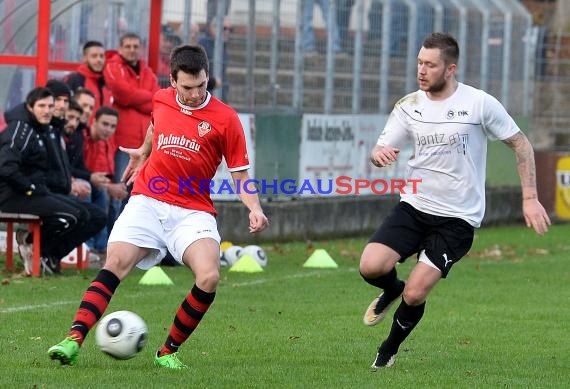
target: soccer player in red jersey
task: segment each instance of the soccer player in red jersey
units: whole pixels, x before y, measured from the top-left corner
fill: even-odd
[[[216,288],[219,281],[219,247],[220,239],[215,218],[215,213],[208,186],[224,156],[241,201],[249,210],[249,232],[256,233],[266,228],[269,223],[262,209],[255,188],[243,187],[249,178],[248,172],[249,164],[244,133],[236,111],[206,91],[209,74],[207,55],[201,46],[184,45],[174,49],[171,55],[171,88],[159,90],[154,96],[152,119],[143,145],[137,149],[120,148],[131,156],[122,180],[134,184],[131,198],[116,222],[110,235],[105,265],[85,292],[67,337],[62,341],[48,350],[48,355],[64,364],[76,364],[80,347],[89,331],[103,315],[118,285],[135,266],[146,270],[159,263],[168,250],[176,260],[190,268],[195,276],[195,283],[177,311],[165,343],[155,356],[155,364],[164,368],[181,369],[188,367],[177,358],[178,348],[192,333],[214,300]]]

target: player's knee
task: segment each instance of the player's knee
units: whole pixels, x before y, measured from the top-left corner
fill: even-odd
[[[427,294],[425,290],[414,285],[407,284],[404,290],[403,295],[404,301],[409,305],[413,306],[422,304],[427,299]]]
[[[196,285],[201,289],[207,292],[211,292],[215,291],[219,282],[219,271],[215,270],[204,272],[201,274],[196,274]]]
[[[360,263],[360,272],[364,277],[373,278],[379,277],[388,273],[393,269],[396,263],[400,258],[397,252],[390,248],[382,244],[374,243],[369,243],[365,248],[361,256]]]
[[[112,255],[111,253],[106,257],[104,268],[110,271],[114,274],[121,280],[125,278],[131,270],[132,266],[118,256]]]
[[[394,266],[387,261],[384,261],[380,258],[375,257],[375,258],[369,255],[363,254],[360,261],[359,270],[362,276],[369,278],[375,278],[383,275],[388,273]]]

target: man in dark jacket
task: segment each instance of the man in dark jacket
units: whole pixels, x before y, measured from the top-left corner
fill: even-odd
[[[90,178],[92,173],[85,167],[83,152],[83,137],[81,133],[76,131],[80,124],[80,119],[84,111],[79,104],[72,99],[65,114],[65,123],[62,135],[65,143],[65,148],[70,164],[72,179],[72,190],[71,194],[77,196],[82,199],[89,200],[91,189]],[[73,184],[77,181],[84,183],[84,185],[73,187]],[[88,190],[84,190],[83,186],[87,186]]]
[[[71,177],[69,171],[69,162],[64,151],[61,137],[50,124],[55,106],[53,93],[45,87],[38,87],[29,92],[25,102],[5,113],[7,127],[0,135],[0,209],[5,212],[37,214],[42,221],[41,232],[41,254],[43,271],[49,273],[60,273],[60,259],[95,234],[105,225],[106,219],[105,214],[93,205],[83,203],[69,195],[71,188]],[[31,260],[31,244],[33,237],[28,233],[19,233],[17,238],[27,271]]]
[[[46,84],[46,88],[50,90],[54,97],[54,110],[50,124],[52,128],[52,136],[56,136],[63,141],[64,128],[66,124],[65,114],[69,106],[72,93],[70,88],[62,81],[54,79],[50,79]],[[56,193],[69,194],[77,190],[74,186],[71,177],[71,167],[69,161],[65,153],[53,151],[49,156],[50,170],[61,173],[48,176],[48,187]]]

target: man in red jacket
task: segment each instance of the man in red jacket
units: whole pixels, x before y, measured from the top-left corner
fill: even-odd
[[[155,74],[141,58],[141,39],[139,35],[129,32],[120,37],[118,52],[107,52],[107,60],[104,70],[104,75],[107,87],[111,90],[114,97],[113,106],[119,113],[119,120],[114,136],[115,145],[130,148],[138,148],[144,141],[151,117],[153,95],[160,88]],[[115,169],[114,180],[120,180],[129,161],[129,156],[118,149],[115,155]]]
[[[95,41],[87,41],[83,47],[83,52],[82,63],[75,72],[71,73],[64,78],[64,80],[74,93],[79,88],[85,88],[91,90],[95,96],[95,101],[94,112],[102,105],[111,106],[113,99],[111,92],[106,85],[103,75],[103,70],[105,62],[105,51],[102,43]],[[93,118],[91,116],[89,126],[92,122]]]
[[[92,171],[104,173],[108,177],[112,179],[114,172],[114,159],[116,148],[113,137],[115,131],[118,123],[119,115],[115,109],[106,106],[102,106],[95,112],[93,124],[89,127],[84,127],[83,132],[84,141],[83,148],[85,162],[85,166]],[[110,182],[101,187],[92,187],[91,201],[103,210],[107,216],[107,226],[98,234],[94,238],[92,242],[93,250],[99,255],[105,255],[107,245],[108,233],[110,232],[111,224],[109,220],[111,209],[111,202],[114,200],[118,203],[126,198],[128,194],[125,183]]]

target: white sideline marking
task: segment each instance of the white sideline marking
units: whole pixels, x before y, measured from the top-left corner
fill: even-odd
[[[298,273],[287,276],[277,278],[256,280],[247,282],[238,283],[220,284],[225,286],[236,287],[250,286],[262,284],[270,282],[279,281],[290,279],[303,278],[327,274],[330,272],[322,271],[315,271],[309,272]],[[44,308],[50,308],[56,306],[75,304],[79,304],[81,300],[68,300],[66,301],[58,301],[47,303],[32,305],[28,305],[18,306],[0,309],[0,313],[14,313],[18,312],[31,311]],[[139,297],[144,295],[145,293],[130,294],[129,297]],[[349,271],[354,271],[357,269],[351,268],[347,269],[336,269],[336,271],[342,270]]]
[[[56,306],[72,304],[78,304],[78,301],[56,301],[56,302],[33,305],[18,306],[0,309],[0,313],[10,313],[28,311],[44,308],[48,308]]]
[[[227,286],[236,287],[257,285],[266,283],[274,281],[280,281],[290,279],[302,278],[315,276],[320,275],[328,274],[331,272],[321,271],[314,271],[312,272],[308,272],[298,273],[278,278],[266,279],[262,279],[251,281],[239,283],[233,283],[227,284]],[[354,268],[350,268],[348,269],[334,269],[337,271],[341,270],[350,271],[354,271]]]

